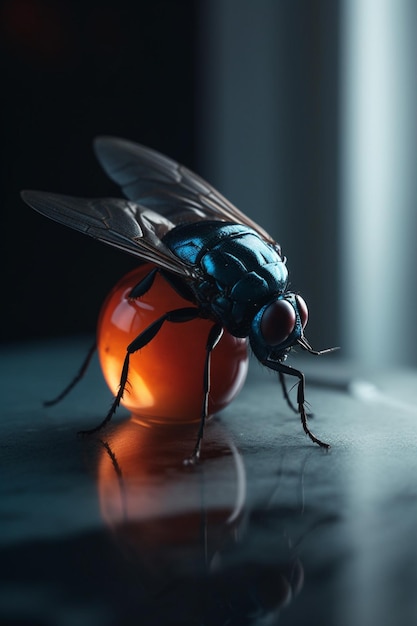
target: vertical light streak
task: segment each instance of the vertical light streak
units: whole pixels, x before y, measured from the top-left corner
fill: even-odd
[[[415,91],[416,60],[414,39],[416,31],[415,4],[408,0],[345,0],[342,15],[342,158],[341,187],[342,261],[341,300],[344,354],[372,366],[404,362],[410,354],[410,341],[416,340],[415,323],[416,304],[415,253],[415,203],[412,198],[416,187],[411,165],[416,155],[415,119],[417,115]]]

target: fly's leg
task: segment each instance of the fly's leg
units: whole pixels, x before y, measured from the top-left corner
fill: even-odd
[[[280,382],[283,394],[284,397],[288,405],[294,412],[299,413],[298,409],[297,408],[293,403],[291,398],[290,398],[289,394],[285,380],[284,373],[283,375],[282,371],[278,371],[279,382]]]
[[[279,373],[280,376],[285,374],[297,377],[299,380],[297,390],[297,398],[298,412],[300,416],[304,432],[306,433],[313,442],[326,449],[330,449],[330,445],[317,438],[311,431],[308,426],[307,419],[308,421],[308,416],[305,410],[305,380],[304,375],[301,371],[284,364],[282,362],[265,359],[263,362],[267,367],[273,369]]]
[[[125,359],[123,364],[118,391],[106,416],[100,424],[92,429],[79,431],[79,434],[92,434],[102,429],[112,418],[120,404],[128,380],[129,362],[131,355],[147,345],[157,334],[165,322],[182,323],[190,321],[201,316],[200,310],[193,307],[188,307],[170,311],[161,316],[151,324],[142,332],[127,346]]]
[[[291,410],[298,414],[299,413],[299,409],[294,405],[292,399],[290,398],[285,379],[285,377],[282,371],[278,371],[279,380],[282,388],[283,395],[287,403]],[[311,419],[314,415],[311,413],[306,413],[308,419]]]
[[[96,342],[90,347],[90,348],[78,372],[71,382],[64,389],[59,395],[54,398],[43,403],[47,407],[55,405],[68,395],[68,394],[84,376],[86,372],[97,347]]]
[[[197,435],[197,439],[193,453],[189,458],[184,461],[185,464],[195,464],[199,459],[201,451],[201,444],[204,432],[205,423],[208,413],[208,406],[211,383],[211,355],[213,350],[217,345],[223,334],[223,327],[219,324],[215,324],[212,328],[209,334],[206,345],[206,351],[203,380],[203,398],[199,429]]]
[[[153,284],[156,276],[158,273],[173,290],[184,299],[194,303],[195,299],[193,292],[185,280],[168,272],[161,268],[153,268],[131,291],[128,297],[134,299],[139,298],[146,294]]]
[[[93,356],[97,348],[96,342],[93,343],[87,354],[77,374],[65,388],[62,392],[52,399],[44,402],[44,406],[52,406],[58,403],[65,398],[84,376],[87,370]],[[152,270],[134,287],[129,295],[130,298],[137,298],[143,296],[151,287],[158,271],[158,267]]]
[[[152,286],[156,276],[158,272],[158,268],[154,268],[134,287],[129,294],[129,298],[134,299],[139,298],[147,293]]]

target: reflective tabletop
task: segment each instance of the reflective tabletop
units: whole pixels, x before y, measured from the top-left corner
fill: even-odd
[[[3,346],[0,365],[2,386],[0,516],[0,623],[63,626],[193,625],[296,624],[336,626],[411,625],[417,621],[417,431],[417,372],[410,370],[365,371],[334,356],[302,358],[296,355],[290,362],[305,371],[312,432],[331,444],[329,452],[316,446],[304,435],[299,418],[285,405],[276,376],[251,361],[247,383],[235,401],[207,424],[200,463],[194,467],[183,465],[195,442],[196,426],[145,426],[122,409],[107,429],[81,439],[76,432],[100,422],[112,399],[95,360],[83,380],[62,403],[46,409],[41,402],[59,391],[72,378],[89,346],[88,337],[66,340]]]

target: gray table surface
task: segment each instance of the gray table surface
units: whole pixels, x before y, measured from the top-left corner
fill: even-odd
[[[123,409],[106,431],[80,440],[76,430],[97,424],[109,406],[110,396],[95,360],[86,377],[64,402],[46,410],[41,403],[66,384],[76,370],[90,342],[85,338],[2,347],[0,366],[1,375],[0,624],[119,626],[138,624],[212,625],[255,624],[362,626],[408,625],[417,623],[417,372],[387,369],[368,373],[333,356],[291,360],[306,371],[308,400],[315,414],[311,429],[333,446],[327,453],[306,439],[298,418],[285,406],[276,377],[252,362],[247,383],[237,399],[207,426],[202,463],[196,468],[185,468],[181,462],[192,448],[196,428],[145,428],[132,421]]]

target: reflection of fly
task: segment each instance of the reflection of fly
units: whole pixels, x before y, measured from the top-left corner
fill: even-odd
[[[148,148],[117,138],[101,137],[96,139],[94,145],[97,157],[109,177],[121,186],[128,199],[84,199],[35,191],[22,191],[23,200],[36,210],[50,218],[152,263],[156,266],[131,292],[130,297],[139,298],[149,290],[158,272],[193,306],[168,311],[142,332],[128,345],[118,392],[106,417],[100,425],[88,432],[95,432],[110,420],[121,401],[128,377],[129,357],[152,340],[165,322],[185,323],[196,318],[210,319],[214,323],[207,342],[203,387],[204,391],[199,432],[192,460],[199,458],[210,389],[210,355],[225,328],[235,337],[248,337],[254,354],[263,365],[278,372],[284,395],[291,407],[299,413],[305,433],[319,446],[328,447],[309,430],[304,403],[304,377],[302,372],[284,363],[289,352],[296,343],[311,354],[322,354],[311,348],[303,333],[308,317],[307,306],[300,296],[286,290],[288,273],[279,245],[260,227],[241,212],[202,179],[174,161]],[[297,408],[293,408],[284,383],[284,373],[298,378]]]

